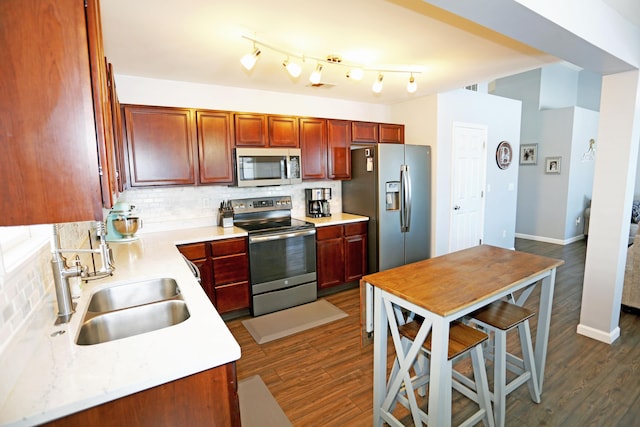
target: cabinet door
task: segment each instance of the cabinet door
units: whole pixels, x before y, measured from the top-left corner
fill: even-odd
[[[379,124],[379,143],[393,143],[404,144],[404,125],[392,124]]]
[[[196,265],[200,271],[201,285],[203,289],[209,298],[212,304],[216,304],[210,256],[208,249],[208,245],[205,243],[194,243],[194,244],[177,245],[178,250],[188,259]]]
[[[328,148],[327,163],[328,169],[327,178],[332,179],[351,179],[351,152],[350,148],[351,142],[351,122],[340,120],[327,120],[327,144]]]
[[[123,131],[122,124],[122,110],[118,99],[115,79],[115,75],[112,64],[108,63],[107,66],[107,72],[109,87],[109,91],[111,99],[111,112],[113,129],[114,141],[115,170],[116,178],[116,188],[118,193],[123,192],[127,184],[126,179],[124,153]]]
[[[237,113],[234,115],[235,125],[235,146],[244,146],[267,147],[267,135],[268,133],[266,116],[261,114]]]
[[[224,184],[228,184],[233,183],[234,176],[233,171],[233,146],[231,138],[231,128],[230,115],[228,112],[216,111],[197,111],[196,114],[198,141],[199,159],[199,182],[205,184],[215,183]]]
[[[102,219],[102,209],[91,76],[89,65],[88,43],[84,2],[49,0],[2,0],[0,4],[0,37],[4,59],[0,63],[0,140],[2,144],[2,155],[0,159],[0,226],[83,221]]]
[[[268,144],[272,147],[284,147],[295,148],[299,147],[299,136],[298,121],[297,117],[273,116],[269,116],[268,121],[269,137]]]
[[[302,156],[302,179],[326,179],[327,140],[326,133],[326,120],[313,118],[300,118],[300,145]]]
[[[102,203],[105,208],[111,208],[117,196],[115,144],[114,139],[112,118],[113,118],[106,59],[104,55],[100,14],[100,10],[95,1],[87,2],[86,15],[88,36],[90,41],[89,46],[89,53],[96,128],[97,143],[100,167]]]
[[[378,124],[370,122],[352,122],[352,142],[363,143],[378,143]]]
[[[350,282],[358,280],[366,273],[367,247],[367,239],[366,235],[354,235],[352,236],[345,236],[344,242],[345,248],[345,282]]]
[[[127,105],[125,109],[129,171],[131,186],[176,185],[195,184],[194,159],[195,131],[192,118],[192,110],[186,109],[163,107],[137,106]]]
[[[316,230],[316,237],[317,281],[319,289],[329,288],[344,283],[344,260],[343,225],[330,226],[320,227]]]

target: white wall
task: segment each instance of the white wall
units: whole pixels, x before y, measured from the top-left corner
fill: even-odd
[[[434,256],[448,253],[451,205],[451,147],[453,123],[458,122],[486,125],[488,129],[487,154],[487,171],[486,184],[490,191],[486,191],[484,243],[507,248],[513,248],[515,239],[515,218],[517,199],[518,161],[516,157],[508,169],[502,171],[497,167],[495,156],[497,145],[504,140],[509,141],[517,154],[520,141],[520,128],[521,102],[486,94],[462,89],[393,105],[392,118],[404,117],[406,129],[406,138],[432,146],[433,180],[433,188],[436,198],[432,204],[432,252]]]
[[[212,85],[120,75],[116,75],[116,84],[120,103],[166,106],[277,114],[381,122],[390,122],[390,107],[382,105],[339,100],[319,97],[295,95],[277,92],[263,91]]]

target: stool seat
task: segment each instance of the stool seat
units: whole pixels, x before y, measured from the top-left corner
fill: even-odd
[[[519,324],[535,315],[535,312],[508,302],[500,300],[490,304],[470,314],[473,319],[480,321],[498,329],[505,330],[511,329]]]
[[[488,339],[488,335],[477,329],[459,322],[452,322],[450,327],[448,349],[448,360],[450,360],[474,347]],[[420,323],[416,320],[403,325],[398,328],[400,334],[413,341],[415,338],[420,328]],[[429,352],[431,352],[431,334],[430,333],[422,346]]]

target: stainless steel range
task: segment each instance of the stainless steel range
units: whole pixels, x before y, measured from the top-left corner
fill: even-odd
[[[247,231],[249,236],[249,258],[252,299],[252,315],[257,316],[317,300],[317,294],[315,226],[311,223],[291,218],[292,201],[290,196],[270,197],[232,200],[234,215],[234,225]]]

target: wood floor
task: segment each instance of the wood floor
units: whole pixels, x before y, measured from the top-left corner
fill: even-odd
[[[566,260],[557,273],[543,395],[541,404],[532,403],[525,385],[507,397],[507,426],[640,426],[640,315],[622,312],[620,318],[621,337],[614,343],[609,345],[576,334],[579,319],[586,244],[580,241],[564,246],[517,239],[515,249]],[[350,315],[328,325],[262,345],[257,345],[241,323],[242,318],[229,321],[228,325],[242,347],[242,356],[237,365],[239,380],[254,375],[260,375],[294,426],[372,426],[372,346],[360,346],[359,291],[354,288],[324,297]],[[539,300],[537,290],[529,299],[527,306],[536,310]],[[454,412],[464,403],[454,403]],[[530,327],[535,328],[535,319]]]

